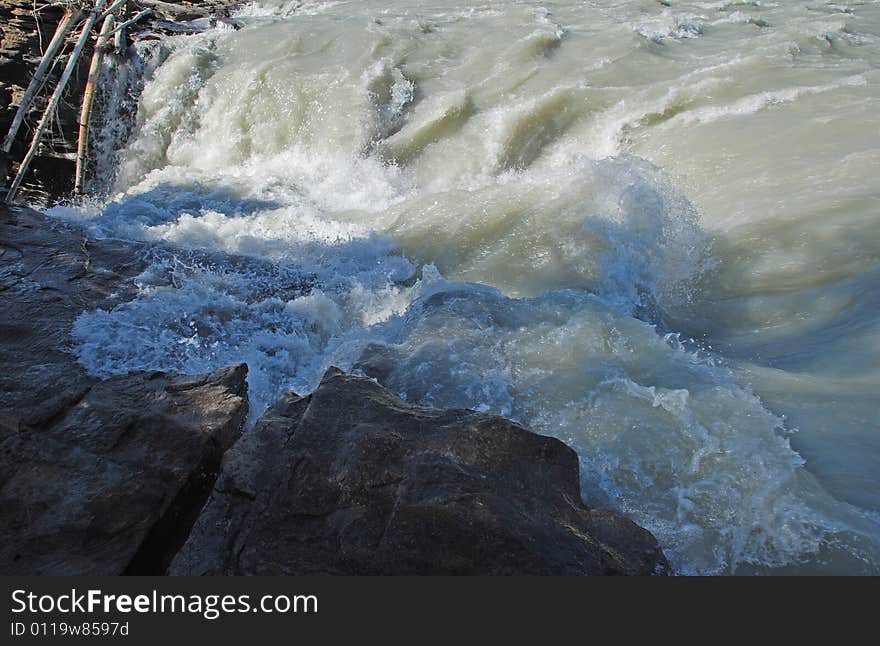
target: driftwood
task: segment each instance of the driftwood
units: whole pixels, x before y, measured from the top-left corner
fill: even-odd
[[[84,190],[87,151],[88,147],[89,123],[94,96],[101,68],[101,63],[114,27],[115,21],[114,16],[105,13],[106,17],[103,23],[96,43],[91,61],[87,82],[84,90],[79,123],[78,146],[76,160],[75,183],[75,193],[81,195]],[[117,2],[114,7],[120,4]]]
[[[57,26],[56,31],[24,95],[10,129],[0,149],[0,173],[6,175],[8,163],[12,161],[9,153],[22,123],[36,96],[44,85],[60,55],[65,42],[83,15],[82,29],[56,86],[33,133],[30,145],[4,198],[6,203],[13,203],[22,183],[41,147],[41,143],[54,119],[72,75],[76,71],[83,52],[97,23],[103,22],[91,62],[82,100],[76,153],[64,153],[64,159],[75,159],[76,165],[74,189],[78,195],[84,192],[87,169],[89,125],[103,57],[112,40],[117,53],[122,54],[129,40],[160,38],[171,35],[195,34],[211,29],[222,23],[234,29],[242,27],[237,21],[211,14],[229,15],[224,8],[231,3],[220,0],[209,0],[201,6],[194,4],[172,4],[156,0],[136,0],[139,12],[128,18],[123,18],[127,0],[94,0],[94,6],[89,9],[82,6],[85,0],[79,0],[77,9],[69,9]],[[151,14],[154,19],[149,21],[142,20]]]
[[[97,20],[103,20],[112,14],[121,6],[127,2],[127,0],[115,0],[100,16]]]
[[[159,12],[172,16],[185,16],[203,15],[197,7],[169,3],[158,0],[139,0],[138,4],[154,9]]]
[[[147,9],[140,12],[130,19],[124,22],[117,27],[107,35],[114,35],[137,22],[144,17],[151,14],[154,11],[151,9]]]
[[[17,191],[38,149],[42,138],[51,121],[69,80],[75,69],[96,20],[103,11],[107,0],[96,0],[95,6],[89,14],[84,24],[78,40],[40,121],[34,133],[31,145],[21,164],[5,198],[7,204],[12,204]]]
[[[149,26],[153,29],[170,34],[191,34],[200,33],[212,29],[217,25],[218,21],[211,17],[207,17],[189,21],[183,21],[175,22],[160,20],[153,20]]]
[[[133,41],[152,40],[157,40],[167,36],[182,35],[191,35],[205,32],[216,27],[221,24],[236,30],[242,28],[242,23],[234,19],[209,16],[186,21],[180,21],[154,20],[150,21],[148,29],[130,34]]]
[[[126,28],[123,26],[116,30],[115,29],[114,40],[114,50],[117,55],[121,55],[126,48],[127,40],[126,32]]]
[[[18,131],[51,66],[52,61],[64,42],[66,35],[75,24],[79,17],[81,12],[77,9],[66,12],[56,29],[55,33],[22,97],[19,106],[4,140],[2,144],[2,151],[6,153],[10,151]]]

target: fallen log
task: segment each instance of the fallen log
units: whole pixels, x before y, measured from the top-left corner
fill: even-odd
[[[139,0],[138,4],[155,10],[156,12],[164,14],[168,17],[177,20],[186,20],[201,17],[205,15],[204,9],[193,5],[167,3],[159,0]],[[216,5],[219,9],[224,3],[220,2],[202,4]],[[211,11],[214,8],[210,7]]]
[[[39,148],[40,142],[54,115],[68,82],[74,71],[94,25],[98,17],[102,12],[107,0],[97,0],[95,5],[87,17],[78,40],[40,121],[37,126],[29,149],[19,167],[16,175],[5,197],[5,203],[11,204],[30,165]]]
[[[99,20],[105,19],[112,14],[121,6],[127,2],[127,0],[115,0],[111,6],[104,11],[98,19]]]
[[[131,35],[133,41],[160,39],[167,36],[182,35],[190,35],[202,33],[223,25],[235,30],[241,29],[242,25],[238,20],[210,16],[193,20],[178,22],[163,20],[150,20],[147,28]]]
[[[140,12],[130,19],[124,22],[117,27],[107,35],[114,35],[119,32],[134,24],[140,20],[144,17],[153,13],[153,9],[147,9]]]
[[[127,42],[127,32],[124,28],[117,31],[114,35],[114,50],[117,55],[121,55],[125,51]]]
[[[6,154],[10,151],[22,122],[45,79],[56,55],[63,44],[67,34],[77,21],[81,13],[77,8],[65,13],[62,19],[57,26],[55,33],[46,50],[23,95],[8,132],[2,144],[2,151]]]

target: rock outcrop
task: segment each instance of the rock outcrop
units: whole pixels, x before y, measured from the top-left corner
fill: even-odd
[[[70,228],[28,209],[7,208],[0,205],[0,417],[7,426],[36,426],[45,418],[52,418],[71,401],[77,400],[95,380],[88,377],[85,370],[67,350],[71,344],[71,330],[74,320],[83,310],[99,308],[108,309],[135,296],[137,291],[132,279],[145,268],[141,245],[116,241],[93,241]]]
[[[54,416],[31,426],[0,426],[0,570],[2,574],[105,575],[129,573],[160,574],[183,541],[211,488],[222,456],[239,435],[247,412],[245,365],[197,377],[185,377],[156,373],[136,373],[114,377],[88,387],[80,398],[53,412]]]
[[[88,375],[67,350],[74,318],[85,309],[110,306],[134,296],[133,277],[143,269],[139,245],[113,241],[93,241],[58,223],[54,230],[47,219],[31,210],[0,208],[0,574],[117,574],[125,572],[161,572],[183,540],[211,489],[223,453],[237,439],[246,415],[246,366],[229,368],[196,378],[156,373],[137,373],[101,381]]]
[[[311,396],[284,396],[226,455],[213,494],[170,570],[172,574],[300,575],[307,574],[371,575],[376,574],[653,574],[666,572],[666,562],[653,536],[617,513],[585,507],[580,497],[577,454],[560,441],[531,432],[508,420],[467,410],[439,410],[408,404],[371,380],[330,369]]]

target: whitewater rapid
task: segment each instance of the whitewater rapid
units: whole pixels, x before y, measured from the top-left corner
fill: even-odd
[[[102,236],[153,241],[137,299],[108,311],[83,311],[72,332],[73,350],[92,373],[103,376],[137,369],[197,372],[247,361],[253,419],[288,388],[306,394],[330,365],[369,374],[410,401],[495,412],[568,442],[580,455],[584,497],[589,504],[618,508],[655,533],[679,573],[880,573],[880,3],[698,2],[386,2],[259,2],[239,10],[240,31],[223,25],[203,34],[138,44],[131,62],[108,65],[102,83],[105,122],[92,145],[98,154],[93,200],[50,210]],[[137,110],[133,127],[124,120],[126,104]]]

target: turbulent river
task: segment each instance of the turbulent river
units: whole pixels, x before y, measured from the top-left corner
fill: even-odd
[[[110,311],[86,311],[74,325],[72,344],[82,363],[99,376],[146,368],[194,372],[247,361],[253,419],[285,389],[308,393],[331,364],[373,376],[411,402],[496,412],[569,443],[580,454],[584,500],[621,510],[656,534],[677,573],[880,573],[880,2],[499,1],[474,5],[455,0],[345,2],[261,2],[239,10],[240,31],[222,25],[205,33],[140,44],[128,66],[105,70],[104,99],[115,105],[136,89],[136,122],[128,126],[108,113],[98,146],[98,199],[49,211],[101,236],[149,241],[150,269],[138,278],[139,297]]]

